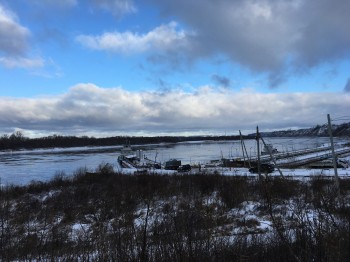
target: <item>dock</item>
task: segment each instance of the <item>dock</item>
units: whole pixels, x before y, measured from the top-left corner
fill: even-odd
[[[276,160],[279,167],[284,168],[294,168],[307,167],[311,164],[324,161],[332,158],[331,147],[323,147],[319,148],[294,151],[293,152],[273,154]],[[350,155],[350,147],[344,147],[335,149],[335,153],[338,158],[345,157]],[[261,160],[262,162],[266,162],[270,161],[270,156],[263,156]]]

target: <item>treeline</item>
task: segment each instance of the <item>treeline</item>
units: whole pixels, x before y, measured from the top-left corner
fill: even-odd
[[[316,177],[307,182],[271,177],[259,179],[255,178],[200,174],[167,176],[150,174],[146,175],[125,175],[114,173],[112,167],[108,164],[99,166],[96,173],[89,173],[82,169],[70,178],[60,174],[48,182],[34,182],[25,186],[10,186],[0,190],[0,261],[170,261],[349,261],[350,253],[350,210],[349,206],[350,186],[349,180],[341,180],[339,193],[334,189],[332,180]]]
[[[20,149],[53,148],[58,147],[71,147],[94,146],[107,146],[122,145],[129,143],[132,145],[139,145],[157,143],[170,143],[205,140],[238,140],[239,136],[191,136],[185,137],[181,136],[177,137],[173,136],[137,137],[131,136],[119,136],[103,138],[99,138],[84,136],[80,137],[72,136],[65,136],[55,135],[38,138],[29,138],[24,136],[21,132],[18,131],[10,135],[4,135],[0,137],[0,150],[13,149],[11,150]]]

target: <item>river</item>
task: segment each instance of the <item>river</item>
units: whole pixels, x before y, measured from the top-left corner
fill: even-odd
[[[85,168],[90,171],[94,171],[100,164],[109,163],[117,169],[116,159],[120,154],[121,146],[111,146],[109,147],[91,147],[67,148],[9,151],[0,151],[0,184],[5,185],[14,184],[16,185],[27,184],[32,181],[45,181],[53,178],[56,174],[63,173],[68,176],[72,175],[80,168]],[[242,156],[242,150],[240,141],[197,141],[193,142],[188,142],[172,144],[159,144],[138,146],[133,144],[133,149],[142,151],[150,159],[162,162],[175,158],[182,161],[183,164],[204,163],[214,159]],[[281,152],[291,151],[301,149],[312,148],[329,143],[329,138],[313,138],[266,138],[265,142],[271,144]],[[252,156],[256,156],[256,140],[244,140],[247,153]],[[336,137],[335,142],[343,142],[346,140],[337,138]]]

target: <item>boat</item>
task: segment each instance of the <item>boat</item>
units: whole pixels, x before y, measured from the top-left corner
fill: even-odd
[[[154,169],[160,169],[161,167],[160,163],[157,162],[150,159],[145,156],[143,150],[138,150],[134,151],[130,145],[131,144],[127,144],[121,149],[121,153],[117,160],[119,164],[122,168],[145,169],[153,168]]]
[[[169,161],[165,162],[165,166],[164,169],[169,170],[178,170],[178,169],[181,165],[181,161],[176,159],[170,159]]]
[[[131,147],[130,142],[129,142],[125,144],[121,150],[121,154],[124,155],[132,154],[133,153],[133,149]]]

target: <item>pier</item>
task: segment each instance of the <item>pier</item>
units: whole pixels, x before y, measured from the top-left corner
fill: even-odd
[[[285,153],[278,153],[273,155],[277,161],[278,166],[282,168],[292,168],[307,167],[312,164],[324,161],[332,158],[331,147],[320,147],[320,148],[301,150]],[[335,154],[339,157],[345,157],[350,155],[350,147],[344,147],[335,149]],[[264,156],[260,158],[262,162],[270,162],[270,156]]]

